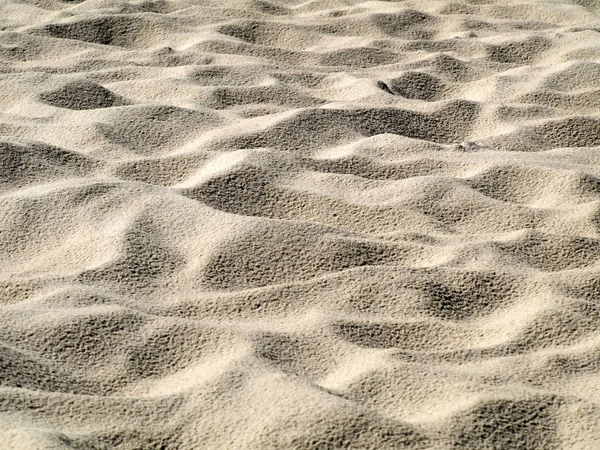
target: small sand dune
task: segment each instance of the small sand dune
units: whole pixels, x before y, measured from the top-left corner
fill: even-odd
[[[569,450],[600,449],[600,3],[595,0],[437,0],[425,1],[292,0],[4,0],[0,12],[0,449],[310,449]]]

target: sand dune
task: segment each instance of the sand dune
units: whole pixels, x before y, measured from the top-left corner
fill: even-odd
[[[5,0],[0,11],[0,449],[597,449],[600,445],[600,6],[596,0],[427,1],[285,0]]]

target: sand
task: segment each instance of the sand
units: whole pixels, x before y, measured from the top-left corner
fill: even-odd
[[[0,449],[600,449],[600,3],[596,0],[451,1],[267,0],[3,0],[0,4]]]

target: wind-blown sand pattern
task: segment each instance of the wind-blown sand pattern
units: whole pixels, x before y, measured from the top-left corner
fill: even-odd
[[[4,0],[0,6],[0,448],[33,449],[600,449],[600,5],[597,0],[517,1],[191,0]]]

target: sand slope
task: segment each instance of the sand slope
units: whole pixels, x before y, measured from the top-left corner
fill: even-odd
[[[0,449],[600,449],[600,5],[596,0],[533,1],[177,0],[5,0],[0,11]]]

